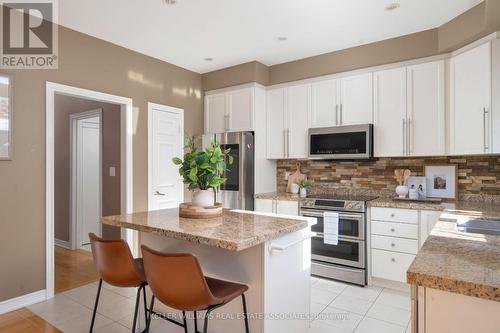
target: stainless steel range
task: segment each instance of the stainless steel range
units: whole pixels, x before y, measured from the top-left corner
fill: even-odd
[[[312,239],[312,265],[311,270],[313,275],[321,276],[360,285],[366,285],[366,220],[366,202],[375,199],[375,197],[350,197],[328,196],[314,196],[301,200],[299,204],[301,216],[316,217],[318,222],[311,230],[317,234]],[[338,245],[325,244],[324,240],[324,230],[323,217],[325,212],[336,212],[339,214]]]

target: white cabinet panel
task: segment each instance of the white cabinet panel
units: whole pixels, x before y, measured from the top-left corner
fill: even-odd
[[[276,212],[278,214],[294,215],[298,215],[298,203],[297,201],[293,201],[277,200],[276,207],[277,207]]]
[[[268,199],[255,199],[255,211],[258,212],[273,213],[274,207],[274,200]]]
[[[445,155],[445,112],[444,89],[444,61],[438,61],[436,62],[426,63],[408,67],[407,70],[407,95],[408,99],[407,108],[407,135],[408,141],[407,150],[407,154],[413,156],[420,156]]]
[[[390,208],[376,207],[372,207],[371,210],[371,219],[381,221],[396,222],[416,224],[418,223],[418,211],[409,209]]]
[[[340,125],[368,124],[373,122],[373,77],[372,73],[348,77],[341,79],[340,83],[341,99],[341,106],[339,111]]]
[[[490,152],[491,146],[491,114],[490,110],[491,96],[491,44],[487,43],[454,57],[450,61],[450,149],[452,154],[474,154]]]
[[[406,272],[415,257],[415,255],[408,254],[404,253],[399,253],[381,250],[373,249],[372,252],[372,275],[375,277],[402,282],[406,282]]]
[[[205,98],[205,133],[220,133],[225,131],[228,127],[227,120],[227,109],[226,94],[216,94],[212,95],[207,95]]]
[[[419,248],[417,240],[411,239],[393,237],[376,235],[372,235],[371,238],[372,244],[371,242],[371,247],[375,249],[379,249],[384,250],[398,252],[413,254],[416,254]]]
[[[391,156],[401,156],[405,155],[405,148],[406,141],[404,138],[405,134],[406,100],[406,68],[398,68],[394,69],[381,71],[374,73],[374,134],[375,146],[374,151],[376,157]]]
[[[399,237],[413,239],[418,239],[418,225],[402,223],[385,222],[372,220],[371,223],[371,233],[374,235],[388,236],[395,237]]]
[[[253,129],[253,116],[254,112],[253,97],[253,89],[241,89],[243,90],[232,91],[228,93],[229,113],[229,129],[232,131],[248,131]]]
[[[282,88],[269,90],[267,93],[267,158],[272,159],[279,159],[285,157],[285,134],[286,126],[285,128],[286,100],[286,89]]]
[[[289,128],[287,135],[287,158],[306,158],[308,155],[308,120],[310,109],[311,84],[293,86],[288,88],[287,121]]]
[[[310,121],[312,128],[323,127],[336,126],[338,119],[337,120],[339,105],[340,103],[338,93],[338,80],[330,80],[326,81],[314,82],[311,87],[312,95],[312,104]]]
[[[420,244],[421,247],[439,219],[441,212],[439,211],[421,211],[420,214],[420,236],[419,238]]]

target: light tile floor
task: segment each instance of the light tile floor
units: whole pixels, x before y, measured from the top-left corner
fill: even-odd
[[[312,277],[311,282],[311,312],[313,316],[309,333],[410,333],[409,323],[410,319],[410,298],[409,293],[380,287],[359,287],[342,283]],[[88,332],[91,316],[97,288],[97,283],[93,283],[58,294],[53,299],[28,307],[31,311],[63,332],[68,333],[79,333]],[[103,287],[94,332],[99,333],[115,333],[130,332],[132,323],[134,304],[136,292],[134,288],[117,288],[103,283]],[[163,332],[182,333],[183,329],[162,320],[154,320],[150,332],[155,333]],[[143,311],[140,311],[138,331],[144,329],[144,320]]]

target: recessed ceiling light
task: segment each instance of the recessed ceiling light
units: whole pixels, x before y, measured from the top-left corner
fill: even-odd
[[[396,2],[392,3],[391,3],[387,5],[386,4],[385,10],[390,11],[397,9],[400,7],[400,4]]]
[[[164,3],[168,5],[175,5],[177,2],[177,0],[163,0]]]
[[[277,37],[278,41],[286,41],[288,38],[285,36],[281,36]]]
[[[213,61],[213,58],[209,57],[204,58],[205,61]]]

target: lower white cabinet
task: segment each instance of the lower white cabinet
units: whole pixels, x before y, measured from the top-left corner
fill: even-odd
[[[408,254],[382,250],[376,249],[372,249],[372,276],[374,277],[406,283],[406,272],[415,257],[415,255]]]
[[[260,212],[273,213],[277,214],[292,215],[298,215],[298,201],[288,200],[262,199],[255,199],[255,211]]]
[[[419,243],[421,247],[425,241],[432,230],[439,219],[441,212],[439,211],[420,211],[420,232]]]

